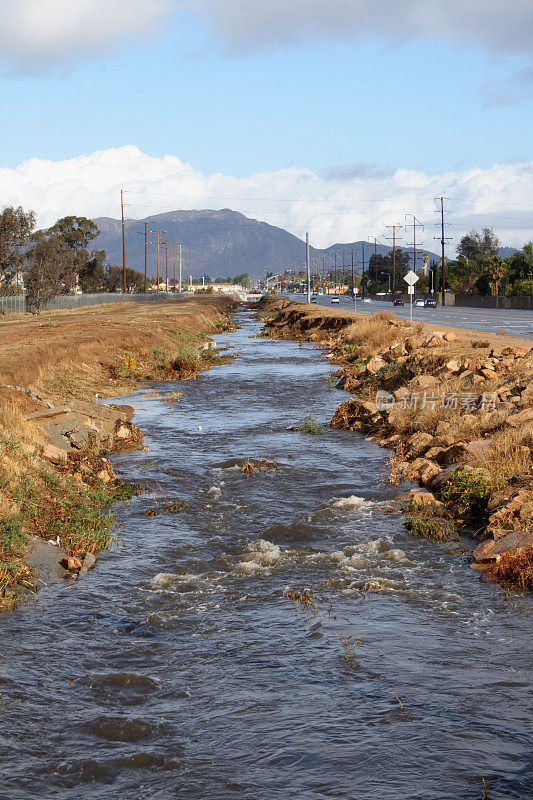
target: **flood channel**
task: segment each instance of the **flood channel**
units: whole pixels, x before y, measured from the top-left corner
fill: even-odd
[[[507,600],[501,587],[481,584],[464,555],[450,553],[451,545],[413,538],[406,532],[401,515],[384,511],[399,490],[383,481],[388,453],[358,434],[328,429],[318,436],[287,430],[312,413],[325,424],[347,395],[328,386],[329,365],[311,345],[254,338],[262,326],[245,311],[239,311],[239,330],[216,337],[219,345],[233,348],[239,357],[188,382],[153,384],[154,392],[183,391],[179,403],[164,403],[143,389],[124,400],[136,407],[134,421],[144,431],[147,450],[115,456],[114,465],[120,477],[145,484],[144,494],[117,508],[119,546],[104,554],[87,578],[43,587],[36,599],[0,618],[0,796],[1,800],[179,798],[183,800],[475,800],[483,797],[483,777],[491,800],[533,797],[530,659],[531,601],[526,597]],[[277,468],[243,473],[237,462],[247,458],[277,462]],[[286,593],[314,588],[313,603],[306,606]],[[165,508],[181,498],[187,506],[170,514]],[[380,591],[361,591],[370,580],[386,587]],[[144,515],[151,507],[164,513]]]

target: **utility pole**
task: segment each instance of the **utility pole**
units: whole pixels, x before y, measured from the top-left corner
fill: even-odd
[[[362,295],[364,298],[365,288],[365,252],[364,248],[365,244],[366,243],[362,242],[362,279],[361,283]]]
[[[416,248],[417,244],[416,239],[416,233],[417,227],[424,230],[424,226],[413,214],[407,213],[405,215],[405,220],[411,217],[413,221],[413,242],[408,244],[408,246],[413,245],[413,270],[416,274],[417,262],[417,255]],[[406,225],[406,230],[408,229]]]
[[[389,240],[392,240],[393,244],[393,267],[392,290],[392,294],[394,295],[396,288],[396,247],[397,235],[396,230],[402,226],[400,225],[388,225],[386,227],[392,230],[392,237],[385,237]]]
[[[306,263],[307,285],[307,302],[310,303],[310,272],[309,249],[309,233],[306,233]]]
[[[126,261],[125,238],[125,227],[124,210],[123,191],[121,188],[121,206],[122,228],[122,238],[123,260],[123,292],[126,293],[127,292],[126,277]]]
[[[375,288],[374,290],[376,293],[377,289],[378,277],[377,254],[377,238],[373,236],[370,236],[368,240],[373,239],[374,241],[374,245],[375,267]],[[370,264],[369,266],[369,277],[370,275]]]
[[[351,262],[352,284],[352,288],[354,300],[354,309],[356,305],[355,279],[354,262],[354,250],[352,246],[351,251]]]
[[[160,275],[160,243],[161,245],[160,239],[161,231],[158,231],[157,234],[157,293],[159,293]]]
[[[148,252],[148,223],[144,221],[144,234],[139,231],[137,233],[144,236],[144,293],[147,294],[147,274]]]
[[[165,245],[166,255],[165,253],[166,259],[165,263],[166,265],[166,273],[165,290],[167,294],[168,292],[168,240],[165,241]]]
[[[335,285],[334,290],[334,294],[337,294],[337,254],[335,250],[334,259],[334,281]]]
[[[179,248],[179,291],[181,294],[182,288],[182,246],[180,243]]]
[[[173,245],[173,293],[175,293],[176,289],[176,244],[174,240]]]
[[[322,276],[322,290],[324,293],[325,295],[325,254],[323,254]]]
[[[449,242],[449,237],[445,237],[445,229],[444,214],[449,212],[445,212],[444,203],[445,201],[450,199],[445,197],[435,198],[435,199],[440,200],[441,228],[441,237],[435,237],[433,238],[440,239],[441,245],[441,301],[443,308],[446,302],[445,285],[446,281],[445,258],[445,245],[448,240]],[[436,283],[437,293],[438,295],[438,274]]]

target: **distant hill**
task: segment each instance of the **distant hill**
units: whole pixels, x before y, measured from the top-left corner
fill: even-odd
[[[148,274],[153,277],[157,274],[156,230],[164,230],[161,239],[182,244],[183,276],[209,275],[214,278],[246,274],[260,276],[265,272],[277,272],[303,267],[305,260],[305,242],[283,229],[252,219],[229,209],[221,210],[175,211],[152,216],[142,220],[126,220],[125,229],[127,266],[144,272],[144,222],[149,226]],[[121,221],[106,217],[94,219],[102,234],[93,243],[94,249],[106,249],[109,263],[122,265],[122,238]],[[310,258],[319,258],[321,268],[322,257],[337,253],[338,265],[342,266],[342,254],[345,253],[346,263],[351,263],[351,250],[353,246],[357,271],[361,271],[363,244],[366,265],[375,246],[367,242],[335,243],[326,249],[310,248]],[[377,245],[377,252],[384,255],[390,251],[391,246]],[[165,247],[160,254],[161,275],[165,270]],[[173,275],[172,250],[169,245],[169,274]],[[430,258],[439,259],[435,253],[419,249],[420,253],[429,252]],[[411,253],[413,248],[402,248]]]
[[[499,257],[503,259],[517,252],[519,252],[519,248],[509,247],[501,247],[498,249],[498,253]]]

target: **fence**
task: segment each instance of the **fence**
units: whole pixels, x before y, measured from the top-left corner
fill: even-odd
[[[455,305],[469,307],[491,309],[504,309],[527,310],[533,310],[533,295],[515,296],[487,296],[463,294],[455,294]]]
[[[175,296],[173,293],[160,292],[148,294],[132,294],[110,293],[71,295],[61,295],[54,298],[45,305],[43,310],[50,311],[64,309],[75,309],[88,306],[120,302],[136,302],[160,299]],[[0,297],[0,314],[17,314],[26,312],[26,297],[21,296],[12,296]]]

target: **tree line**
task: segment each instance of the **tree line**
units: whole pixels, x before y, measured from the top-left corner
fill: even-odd
[[[500,243],[493,230],[485,227],[482,232],[473,231],[463,236],[457,250],[457,259],[447,263],[447,285],[453,292],[496,296],[500,294],[511,295],[533,295],[533,242],[526,243],[522,249],[504,258],[500,257]]]
[[[105,250],[91,250],[90,243],[100,235],[99,227],[89,218],[77,216],[63,217],[47,230],[35,230],[36,217],[33,212],[9,206],[0,213],[0,296],[20,294],[24,286],[28,308],[39,311],[53,297],[63,294],[69,294],[78,289],[84,292],[114,292],[122,289],[122,268],[106,264],[107,258]],[[126,269],[126,284],[129,291],[140,291],[144,283],[144,275],[132,269]]]

